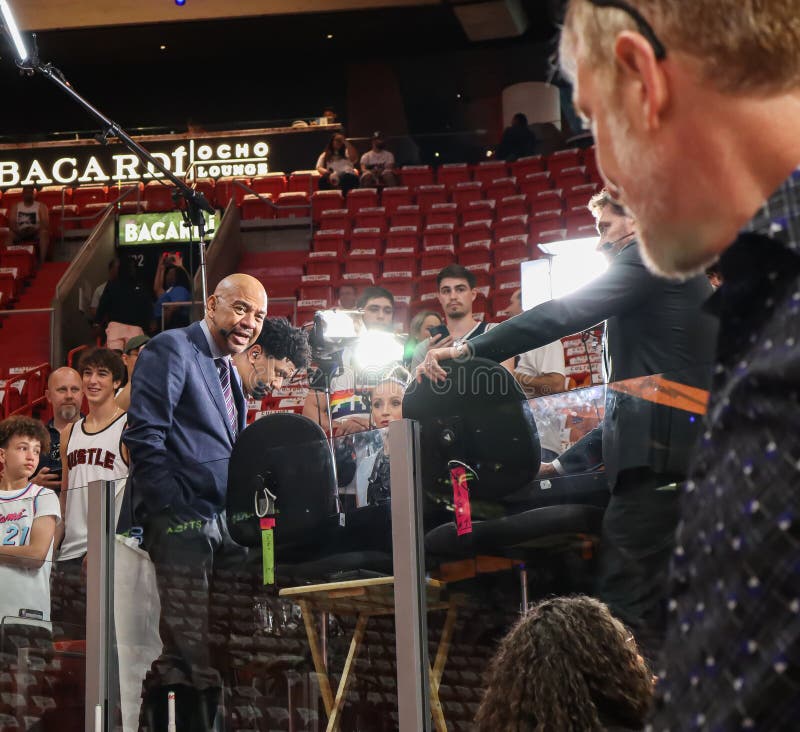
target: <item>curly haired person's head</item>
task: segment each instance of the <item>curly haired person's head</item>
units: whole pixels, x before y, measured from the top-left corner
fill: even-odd
[[[639,654],[632,636],[602,602],[583,596],[543,600],[520,620],[502,641],[487,670],[487,688],[476,717],[476,729],[480,732],[553,732],[598,732],[614,726],[637,729],[643,726],[653,695],[651,673]]]

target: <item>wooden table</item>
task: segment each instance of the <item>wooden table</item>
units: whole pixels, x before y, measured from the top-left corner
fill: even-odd
[[[369,617],[394,615],[394,576],[287,588],[280,591],[280,596],[292,600],[300,606],[324,705],[328,718],[327,732],[339,731],[347,691],[360,647],[364,638]],[[439,698],[439,687],[447,658],[457,615],[460,596],[452,596],[446,601],[441,598],[445,583],[429,579],[427,583],[427,610],[448,610],[433,667],[429,666],[430,694],[433,721],[436,732],[448,732]],[[314,618],[314,611],[357,617],[357,621],[336,694],[334,699]]]

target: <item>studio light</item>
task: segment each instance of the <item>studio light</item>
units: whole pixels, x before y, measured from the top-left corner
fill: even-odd
[[[16,48],[17,58],[18,62],[22,63],[28,61],[29,55],[12,12],[7,0],[0,0],[0,10],[2,13],[3,23],[7,32],[12,39]]]
[[[370,330],[362,332],[355,346],[353,356],[355,363],[362,371],[377,370],[402,360],[404,348],[402,343],[391,333],[384,331]]]

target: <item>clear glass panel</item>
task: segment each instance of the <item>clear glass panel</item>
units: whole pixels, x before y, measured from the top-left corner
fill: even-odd
[[[15,491],[0,491],[0,581],[3,589],[0,595],[0,730],[29,730],[39,725],[77,732],[84,729],[86,606],[86,585],[82,570],[82,557],[61,561],[53,545],[57,541],[63,504],[78,505],[86,494],[86,488],[78,488],[59,498],[59,492],[32,484]]]
[[[226,513],[207,521],[195,516],[173,516],[169,509],[150,514],[123,507],[118,533],[110,541],[114,554],[115,657],[119,670],[120,709],[114,713],[127,730],[169,714],[168,693],[175,690],[178,728],[197,729],[215,714],[219,730],[323,730],[335,712],[343,730],[395,730],[397,718],[390,503],[377,498],[368,506],[369,487],[382,473],[376,464],[383,451],[383,432],[370,431],[335,439],[333,452],[318,426],[295,414],[262,416],[240,435],[230,463]],[[336,697],[341,685],[343,702],[337,707]]]

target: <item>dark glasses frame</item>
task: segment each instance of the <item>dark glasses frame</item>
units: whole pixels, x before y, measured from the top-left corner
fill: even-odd
[[[635,22],[639,31],[647,40],[653,49],[656,59],[660,61],[666,59],[666,48],[656,35],[652,27],[636,9],[622,0],[589,0],[590,4],[596,7],[608,7],[621,10],[630,16]]]

